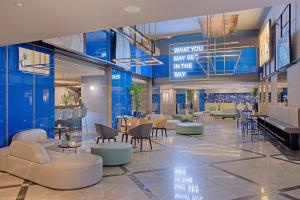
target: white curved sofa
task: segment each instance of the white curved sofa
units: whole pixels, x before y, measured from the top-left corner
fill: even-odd
[[[46,130],[41,129],[28,129],[30,130],[25,130],[17,133],[12,137],[12,141],[20,140],[25,141],[30,141],[37,142],[41,144],[45,147],[48,147],[53,145],[57,145],[59,142],[58,140],[52,139],[48,139]]]
[[[96,155],[88,154],[65,154],[44,149],[44,146],[36,142],[16,140],[12,142],[9,148],[9,153],[7,156],[6,171],[11,174],[49,188],[64,190],[81,188],[93,185],[99,182],[102,178],[102,158]]]
[[[58,145],[59,141],[54,139],[48,139],[47,137],[47,133],[45,130],[41,129],[31,129],[27,130],[21,131],[15,134],[12,139],[12,142],[15,141],[19,140],[24,141],[28,141],[37,142],[41,144],[46,148],[53,145]],[[3,147],[5,148],[0,148],[0,171],[6,172],[6,166],[7,156],[9,153],[9,147]]]

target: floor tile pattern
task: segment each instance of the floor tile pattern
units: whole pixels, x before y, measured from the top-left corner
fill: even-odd
[[[76,199],[131,200],[224,200],[291,200],[300,199],[300,152],[291,152],[279,143],[269,137],[265,140],[261,137],[254,138],[252,141],[250,137],[243,137],[236,125],[236,121],[229,119],[213,119],[207,116],[200,122],[205,124],[204,136],[186,136],[176,135],[175,131],[168,131],[168,138],[160,136],[152,139],[153,152],[145,141],[143,148],[144,152],[140,152],[138,147],[134,149],[133,160],[128,164],[123,166],[109,167],[103,167],[103,181],[93,186],[77,190],[63,191],[49,189],[5,173],[0,172],[0,200],[24,200],[61,200]],[[91,145],[95,143],[95,134],[85,134],[82,138],[75,136],[82,145],[79,153],[90,152]],[[56,147],[51,147],[52,150],[61,151]]]

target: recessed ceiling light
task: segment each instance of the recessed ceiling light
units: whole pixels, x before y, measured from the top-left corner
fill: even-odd
[[[16,7],[22,7],[23,5],[23,3],[19,1],[16,1],[15,4]]]
[[[137,6],[127,6],[124,8],[124,12],[125,11],[129,13],[137,13],[141,11],[141,8]]]

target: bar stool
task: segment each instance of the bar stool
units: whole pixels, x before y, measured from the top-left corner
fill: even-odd
[[[87,112],[87,108],[85,107],[83,108],[81,108],[80,111],[80,117],[78,118],[83,119],[84,119],[85,123],[85,126],[87,134],[88,134],[87,119],[86,121]]]
[[[62,110],[60,109],[55,109],[55,122],[59,123],[60,122],[62,121]]]
[[[77,122],[77,127],[74,128],[76,129],[80,132],[78,133],[82,133],[82,132],[80,124],[80,122],[81,116],[80,118],[81,110],[82,109],[76,108],[72,110],[72,118],[71,118],[76,124]]]
[[[65,127],[66,125],[70,120],[72,117],[72,113],[71,109],[63,109],[62,112],[62,121],[64,125]]]

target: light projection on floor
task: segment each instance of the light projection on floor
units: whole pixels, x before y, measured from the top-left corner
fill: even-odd
[[[203,196],[200,193],[199,186],[193,182],[193,178],[187,173],[186,169],[182,168],[175,168],[174,171],[174,191],[175,191],[174,195],[174,199],[181,200],[203,200]]]

